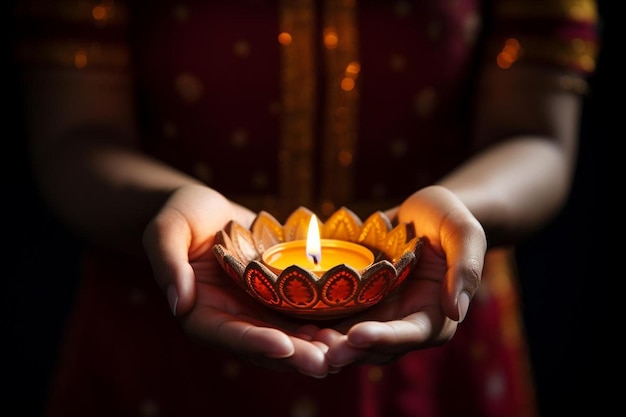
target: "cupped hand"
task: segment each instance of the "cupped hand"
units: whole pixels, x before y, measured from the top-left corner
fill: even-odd
[[[256,214],[228,200],[210,188],[198,185],[189,185],[176,190],[146,228],[144,234],[144,247],[152,266],[156,280],[166,296],[173,312],[189,334],[212,345],[231,351],[256,365],[278,370],[293,370],[315,377],[325,377],[329,370],[325,355],[328,349],[326,345],[312,337],[318,330],[315,326],[307,326],[270,311],[262,306],[238,287],[222,270],[212,251],[215,234],[233,219],[248,228]]]
[[[411,351],[441,345],[451,340],[468,310],[470,302],[479,286],[487,247],[486,237],[482,226],[462,202],[451,192],[442,186],[431,186],[416,192],[397,209],[391,210],[387,213],[390,218],[397,217],[398,222],[413,222],[417,233],[425,239],[419,260],[412,274],[397,291],[375,306],[330,328],[322,329],[314,337],[329,347],[327,356],[331,366],[340,367],[353,363],[386,364],[394,361]]]

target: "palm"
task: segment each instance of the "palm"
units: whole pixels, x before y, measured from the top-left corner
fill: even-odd
[[[446,267],[445,260],[426,245],[415,270],[397,291],[372,308],[349,318],[335,326],[333,330],[324,329],[317,336],[331,347],[328,353],[329,361],[333,364],[340,365],[350,363],[386,363],[410,351],[438,345],[450,340],[456,331],[457,323],[451,320],[444,314],[441,303],[442,284]]]
[[[192,310],[182,320],[183,325],[188,332],[215,345],[233,349],[250,361],[260,366],[278,370],[298,370],[308,375],[324,376],[329,369],[324,355],[325,347],[318,342],[310,342],[307,330],[302,328],[303,324],[271,311],[259,303],[237,286],[222,270],[214,257],[200,261],[191,262],[196,276],[196,302]],[[283,350],[287,340],[294,346],[293,354],[284,357],[271,353]]]

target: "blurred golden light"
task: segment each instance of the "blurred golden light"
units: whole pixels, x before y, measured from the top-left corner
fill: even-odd
[[[291,34],[287,32],[281,32],[278,36],[278,40],[281,45],[287,45],[291,44],[292,40],[293,40]]]
[[[88,60],[86,52],[84,50],[80,50],[75,53],[74,58],[74,64],[76,68],[81,69],[87,66]]]
[[[360,63],[357,61],[353,61],[349,63],[346,69],[346,74],[350,74],[357,75],[360,71]]]
[[[348,151],[341,151],[338,156],[339,164],[342,166],[348,166],[352,163],[353,157],[352,153]]]
[[[344,77],[341,82],[341,89],[345,91],[349,91],[353,90],[355,86],[355,82],[353,78],[345,77]]]
[[[102,21],[106,19],[108,13],[106,7],[105,7],[101,5],[96,5],[92,10],[92,16],[94,19],[98,21]]]
[[[505,41],[505,44],[499,54],[497,55],[496,62],[499,67],[504,69],[508,68],[518,59],[520,54],[521,48],[519,41],[513,38],[510,38]]]
[[[326,30],[324,34],[324,45],[329,49],[333,49],[337,47],[338,41],[338,36],[336,32],[332,30]]]

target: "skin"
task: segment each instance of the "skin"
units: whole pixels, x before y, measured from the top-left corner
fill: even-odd
[[[43,197],[61,220],[86,241],[147,258],[152,266],[156,281],[185,330],[192,336],[234,352],[260,366],[281,370],[293,370],[319,379],[353,363],[390,363],[408,352],[449,342],[464,318],[480,283],[486,250],[491,247],[517,243],[536,231],[557,214],[568,196],[576,158],[580,97],[572,93],[538,86],[558,84],[559,72],[519,67],[508,70],[486,69],[478,81],[474,106],[473,157],[436,183],[412,193],[399,207],[383,208],[391,218],[413,223],[427,240],[413,279],[408,280],[404,289],[371,309],[329,327],[301,323],[264,309],[226,278],[211,250],[215,233],[233,219],[247,227],[256,214],[191,177],[138,151],[131,82],[127,74],[77,70],[31,71],[24,74],[25,100],[33,170]]]

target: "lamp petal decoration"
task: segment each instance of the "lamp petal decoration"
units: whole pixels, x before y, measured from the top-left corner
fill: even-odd
[[[298,207],[282,224],[269,213],[262,211],[257,215],[249,230],[233,220],[216,234],[213,252],[224,271],[244,290],[252,297],[267,307],[294,317],[310,319],[332,319],[344,317],[373,306],[400,287],[418,262],[424,239],[417,236],[412,223],[393,225],[383,212],[375,212],[363,222],[358,216],[346,207],[342,207],[331,215],[320,227],[321,238],[355,243],[364,246],[374,254],[374,262],[360,270],[342,262],[319,274],[299,265],[291,265],[277,272],[263,261],[263,252],[279,244],[305,239],[313,212],[305,207]]]

